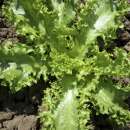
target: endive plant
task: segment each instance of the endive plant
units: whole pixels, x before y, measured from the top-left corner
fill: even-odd
[[[94,129],[93,120],[94,116],[107,115],[108,120],[112,122],[112,124],[122,126],[130,120],[130,113],[127,105],[124,101],[129,96],[130,90],[129,86],[122,87],[122,85],[113,82],[111,78],[115,76],[120,77],[126,77],[130,76],[130,63],[128,57],[130,56],[124,50],[117,48],[113,51],[113,54],[107,53],[104,48],[112,42],[110,41],[116,38],[116,32],[117,28],[122,28],[123,26],[120,20],[124,13],[130,9],[127,1],[115,0],[38,0],[12,0],[8,5],[3,8],[4,14],[15,26],[18,33],[24,36],[29,40],[25,43],[26,49],[24,53],[25,59],[31,59],[31,63],[22,59],[19,65],[17,59],[13,57],[19,54],[19,52],[15,53],[8,58],[15,59],[11,61],[13,66],[14,73],[17,69],[16,65],[24,66],[27,65],[32,69],[26,69],[26,73],[30,73],[29,77],[25,80],[24,85],[32,78],[30,84],[37,80],[42,74],[45,80],[49,80],[49,85],[44,92],[44,94],[42,106],[39,111],[40,112],[39,116],[41,120],[43,130],[89,130]],[[19,78],[16,83],[15,79],[19,76],[18,74],[14,76],[16,77],[9,80],[11,85],[18,84],[23,79]],[[103,39],[102,50],[100,52],[98,44],[101,44],[99,38]],[[3,75],[2,80],[7,81],[7,76]],[[55,77],[53,81],[47,76]],[[1,69],[1,73],[5,72],[5,68]],[[25,70],[20,69],[22,74]],[[18,89],[24,86],[21,84]],[[9,48],[10,52],[14,48]],[[38,69],[35,69],[34,63]],[[114,53],[115,58],[112,58]]]

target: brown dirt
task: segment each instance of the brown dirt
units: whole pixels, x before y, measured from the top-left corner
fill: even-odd
[[[31,87],[27,87],[20,91],[14,94],[10,92],[10,90],[6,87],[4,87],[0,86],[0,130],[38,130],[40,129],[40,125],[39,120],[37,117],[38,112],[38,108],[41,103],[42,95],[42,91],[44,87],[45,86],[43,82],[39,82],[38,84]]]
[[[17,36],[15,32],[16,32],[15,29],[16,28],[14,28],[6,21],[4,17],[2,17],[1,13],[0,16],[0,42],[1,42],[8,39],[13,39],[18,38],[15,36]],[[1,10],[0,9],[0,11],[1,11]]]

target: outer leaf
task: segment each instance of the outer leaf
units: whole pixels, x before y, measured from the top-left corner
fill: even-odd
[[[26,47],[26,46],[14,45],[10,50],[9,46],[1,47],[0,50],[0,79],[1,79],[3,84],[5,85],[9,84],[9,85],[13,91],[17,91],[21,89],[21,88],[26,86],[30,86],[32,83],[37,82],[36,79],[40,78],[38,77],[37,76],[40,71],[41,66],[42,66],[41,62],[28,54],[30,52],[32,51],[30,47],[30,51]]]
[[[77,104],[75,94],[76,90],[68,90],[65,94],[63,101],[59,104],[55,113],[55,124],[56,130],[78,130],[78,116],[77,113],[78,115],[77,111],[78,113],[77,108]]]
[[[99,112],[103,114],[110,114],[110,118],[111,118],[117,122],[118,122],[118,124],[122,123],[123,122],[123,118],[125,119],[124,122],[126,122],[130,120],[130,112],[125,108],[127,108],[124,103],[124,100],[128,97],[130,92],[128,91],[123,91],[123,89],[115,88],[117,87],[113,86],[111,81],[109,80],[107,81],[105,81],[99,84],[101,88],[95,96],[95,99],[99,108]]]

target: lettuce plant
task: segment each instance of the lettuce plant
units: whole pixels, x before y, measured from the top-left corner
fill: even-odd
[[[130,77],[130,69],[129,54],[121,49],[117,48],[111,53],[107,53],[104,48],[110,44],[112,39],[116,38],[116,32],[117,28],[122,28],[123,26],[120,19],[123,14],[130,9],[127,1],[115,0],[36,0],[12,0],[9,4],[3,8],[5,16],[13,23],[17,30],[17,33],[24,36],[28,39],[25,44],[19,43],[2,45],[0,52],[1,56],[0,61],[1,65],[0,72],[1,74],[0,79],[4,85],[9,85],[12,90],[17,91],[24,87],[29,86],[38,80],[41,76],[50,83],[44,93],[43,101],[39,116],[44,130],[89,130],[94,129],[93,122],[94,116],[103,115],[107,115],[109,121],[116,125],[120,125],[122,126],[130,120],[130,113],[127,105],[124,101],[129,96],[130,90],[129,85],[124,87],[120,84],[112,82],[112,77]],[[103,51],[99,51],[99,47],[100,41],[96,40],[99,38],[103,39]],[[54,77],[54,81],[50,80],[49,76]]]

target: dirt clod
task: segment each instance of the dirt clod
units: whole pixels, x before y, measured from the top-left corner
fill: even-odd
[[[3,120],[8,120],[12,119],[12,118],[14,114],[15,113],[9,112],[0,112],[0,122],[5,121]]]
[[[36,130],[37,128],[37,123],[38,119],[33,115],[28,116],[24,115],[19,115],[21,116],[17,116],[14,118],[12,120],[3,122],[3,126],[6,128],[8,129],[6,130],[15,130],[13,129],[18,130]]]
[[[35,86],[25,88],[22,90],[14,94],[10,92],[10,91],[8,88],[0,86],[0,130],[2,129],[11,130],[39,130],[39,124],[40,124],[38,119],[37,116],[38,109],[41,102],[42,93],[43,85],[33,85]],[[31,100],[35,100],[33,101]],[[35,101],[36,100],[36,103]]]

